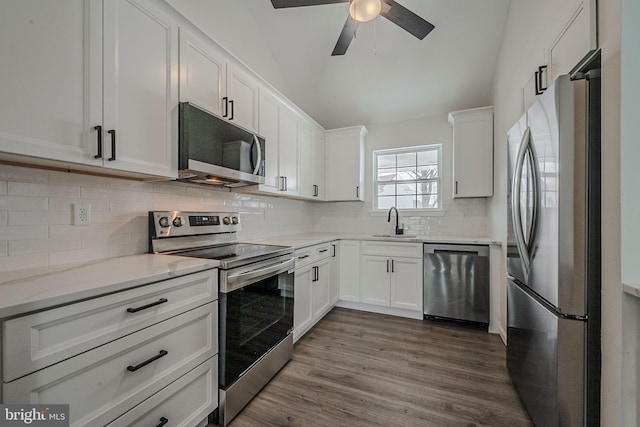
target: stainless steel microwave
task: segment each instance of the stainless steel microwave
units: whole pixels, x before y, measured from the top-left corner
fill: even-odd
[[[179,104],[179,179],[199,183],[233,187],[265,183],[265,139],[254,132],[250,131],[187,102]]]

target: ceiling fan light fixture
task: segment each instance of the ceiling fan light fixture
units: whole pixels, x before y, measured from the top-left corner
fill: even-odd
[[[380,13],[382,8],[382,4],[381,0],[350,0],[349,13],[352,19],[358,22],[367,22],[372,20],[376,18]]]

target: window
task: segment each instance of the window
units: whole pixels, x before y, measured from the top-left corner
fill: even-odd
[[[387,210],[394,205],[398,209],[440,209],[441,205],[439,192],[440,186],[441,145],[424,146],[374,151],[374,210]]]

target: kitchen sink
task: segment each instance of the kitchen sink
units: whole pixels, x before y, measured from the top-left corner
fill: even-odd
[[[394,238],[417,238],[417,235],[411,235],[403,234],[399,235],[391,234],[375,234],[371,237],[375,237]]]

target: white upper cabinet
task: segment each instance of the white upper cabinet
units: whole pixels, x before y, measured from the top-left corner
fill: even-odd
[[[478,197],[491,197],[493,193],[493,106],[454,112],[449,113],[449,121],[453,128],[453,198]]]
[[[352,127],[332,130],[326,132],[326,191],[326,201],[364,201],[364,145],[367,129],[363,126]]]
[[[247,129],[254,131],[258,131],[258,106],[259,86],[257,80],[248,73],[231,63],[227,63],[227,91],[228,103],[227,118],[231,121]]]
[[[264,87],[259,88],[259,127],[258,131],[265,139],[265,184],[258,185],[258,191],[263,192],[287,195],[298,195],[298,125],[299,115],[282,99]]]
[[[43,2],[39,0],[26,0],[15,2],[4,2],[0,7],[0,56],[2,60],[2,78],[0,82],[0,152],[78,163],[101,165],[102,159],[93,159],[96,152],[96,134],[89,119],[89,110],[91,106],[101,112],[101,61],[99,55],[94,63],[90,63],[86,48],[101,50],[101,38],[91,38],[92,33],[85,30],[85,15],[102,20],[102,7],[100,3],[93,3],[83,0],[72,0],[61,2]],[[99,119],[94,125],[102,124]]]
[[[194,31],[190,31],[184,28],[180,28],[180,101],[192,103],[202,108],[251,131],[258,131],[258,80],[239,66],[235,65],[228,55],[206,36],[198,34]]]
[[[104,41],[103,110],[104,166],[110,168],[177,178],[177,123],[172,117],[178,105],[178,26],[158,7],[156,2],[149,0],[104,0]]]
[[[188,30],[181,27],[179,32],[180,40],[180,74],[179,97],[181,102],[189,102],[203,109],[221,116],[223,112],[223,98],[226,92],[226,79],[228,58],[221,52],[213,47],[211,41]]]
[[[3,7],[0,16],[0,56],[14,60],[4,62],[0,90],[4,96],[0,106],[0,151],[11,155],[28,156],[55,162],[52,166],[74,163],[81,169],[105,167],[126,174],[177,177],[177,156],[171,114],[177,103],[177,29],[155,3],[148,0],[109,0],[99,1],[77,0],[53,3],[34,0],[12,2],[11,7]]]
[[[299,124],[300,176],[300,196],[307,199],[320,201],[324,200],[325,190],[325,149],[324,130],[308,119],[301,117]]]
[[[567,20],[565,25],[559,32],[548,49],[547,55],[548,77],[546,83],[550,84],[560,75],[569,73],[589,52],[598,48],[597,11],[597,4],[596,0],[573,0],[573,8],[568,9],[571,14],[567,16]]]

